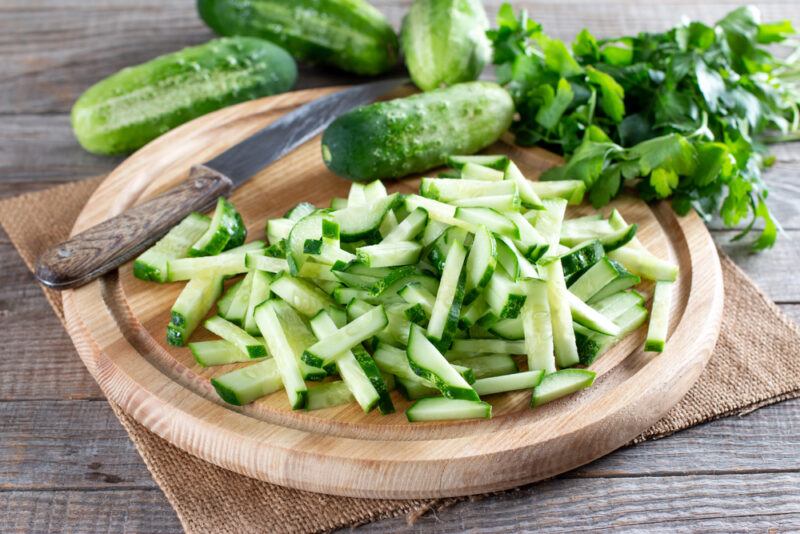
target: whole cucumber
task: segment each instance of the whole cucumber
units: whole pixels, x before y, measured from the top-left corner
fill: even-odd
[[[408,174],[425,171],[445,163],[449,154],[471,154],[495,142],[510,126],[514,111],[513,103],[508,93],[499,85],[489,82],[469,82],[442,89],[398,99],[376,103],[356,109],[337,118],[324,132],[322,140],[323,159],[330,170],[341,176],[358,181],[400,177]]]
[[[481,0],[415,0],[402,24],[401,39],[403,54],[412,79],[419,88],[425,91],[460,82],[476,80],[490,57],[491,47],[485,33],[489,25]]]
[[[245,35],[261,37],[279,44],[288,50],[298,61],[328,64],[350,72],[366,75],[375,75],[386,71],[395,65],[398,59],[398,39],[393,29],[382,14],[365,0],[198,0],[197,4],[200,17],[219,35]]]
[[[73,130],[80,144],[88,151],[99,154],[120,154],[135,150],[167,131],[194,118],[232,104],[287,91],[294,85],[297,75],[297,67],[292,57],[280,47],[264,40],[245,37],[213,39],[208,43],[161,56],[143,64],[124,69],[95,84],[83,93],[73,106],[71,116]]]

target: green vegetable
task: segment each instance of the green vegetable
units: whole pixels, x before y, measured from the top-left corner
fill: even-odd
[[[287,52],[274,44],[255,38],[237,37],[213,40],[207,43],[162,56],[140,65],[127,68],[99,82],[84,92],[73,106],[71,116],[73,130],[80,144],[88,151],[99,154],[119,154],[133,151],[172,128],[212,111],[240,102],[287,91],[294,85],[297,75],[296,63]]]
[[[626,185],[634,187],[645,200],[670,198],[677,213],[684,214],[693,208],[706,220],[719,213],[727,226],[735,226],[749,215],[753,218],[736,239],[746,235],[760,218],[765,224],[753,246],[756,250],[771,247],[779,229],[766,204],[768,192],[760,174],[770,161],[764,142],[800,138],[798,66],[800,47],[786,39],[795,32],[789,22],[761,24],[758,10],[752,7],[737,8],[711,27],[700,22],[687,22],[664,32],[599,40],[583,29],[569,48],[562,42],[551,38],[523,10],[517,19],[510,5],[504,3],[498,14],[498,29],[490,31],[498,77],[513,95],[519,118],[512,127],[519,145],[542,145],[565,154],[568,163],[543,174],[542,180],[579,179],[585,183],[594,207],[605,205]],[[795,46],[794,54],[782,61],[767,46],[779,43]]]
[[[332,171],[341,176],[357,181],[399,177],[433,168],[446,162],[451,153],[468,154],[476,152],[496,141],[508,128],[512,121],[513,103],[507,92],[496,84],[488,82],[469,82],[442,89],[384,102],[380,102],[356,109],[338,118],[325,131],[322,141],[323,160]]]
[[[489,25],[481,0],[415,0],[404,20],[401,35],[401,42],[405,61],[413,81],[423,92],[448,85],[477,79],[490,57],[491,49],[484,32]]]
[[[200,16],[219,35],[244,35],[263,38],[276,43],[288,50],[298,61],[329,64],[357,74],[374,75],[381,73],[396,65],[398,57],[398,42],[396,34],[384,16],[376,8],[363,0],[198,0],[197,5]]]

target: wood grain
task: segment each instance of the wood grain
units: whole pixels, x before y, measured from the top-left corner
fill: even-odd
[[[679,262],[683,273],[676,287],[673,334],[666,353],[652,359],[640,351],[641,336],[631,336],[593,366],[601,378],[591,390],[531,412],[524,392],[493,398],[495,417],[491,421],[408,425],[403,415],[404,401],[395,415],[364,414],[354,406],[313,412],[291,411],[282,391],[236,411],[221,405],[207,380],[224,369],[199,369],[185,349],[170,348],[162,341],[166,316],[180,286],[145,284],[132,276],[128,265],[119,274],[63,294],[68,328],[86,365],[114,400],[146,426],[173,443],[201,457],[247,475],[298,488],[352,496],[389,497],[445,496],[488,491],[551,476],[585,463],[620,446],[652,424],[681,397],[701,371],[717,337],[722,302],[721,271],[712,242],[702,222],[694,215],[678,219],[667,204],[648,205],[629,196],[614,202],[626,218],[640,224],[639,238],[659,255]],[[207,158],[279,116],[290,106],[317,96],[321,91],[310,90],[242,104],[199,119],[160,138],[121,165],[96,191],[74,227],[75,233],[148,198],[182,180],[187,158]],[[318,138],[259,173],[231,196],[252,231],[261,231],[265,217],[274,216],[303,199],[322,204],[332,196],[344,194],[349,184],[324,169]],[[524,172],[534,175],[554,162],[544,151],[497,146],[509,150]],[[417,183],[406,181],[392,186],[408,190]],[[562,417],[565,411],[585,416]],[[475,477],[483,464],[488,470]]]

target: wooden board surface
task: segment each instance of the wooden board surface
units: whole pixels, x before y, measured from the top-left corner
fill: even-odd
[[[163,338],[169,310],[182,284],[156,285],[135,280],[128,265],[117,274],[65,294],[68,328],[87,367],[112,398],[154,432],[194,454],[235,471],[291,487],[336,494],[369,497],[414,497],[460,495],[506,488],[561,473],[614,450],[656,421],[686,392],[701,371],[716,339],[722,303],[722,283],[716,251],[707,230],[695,215],[678,219],[666,204],[651,206],[627,197],[614,203],[627,219],[640,224],[640,239],[659,256],[679,262],[682,274],[675,288],[672,334],[665,353],[657,356],[640,351],[643,331],[629,337],[593,365],[600,378],[592,389],[533,411],[528,408],[529,395],[522,392],[492,397],[496,417],[489,421],[407,424],[401,410],[407,405],[397,397],[397,415],[362,414],[355,405],[312,412],[291,411],[282,391],[236,411],[218,401],[207,379],[231,368],[202,369],[195,365],[187,349],[168,347]],[[126,161],[103,184],[88,203],[73,231],[79,231],[182,180],[189,165],[204,161],[294,107],[327,91],[307,90],[240,105],[206,116],[159,139]],[[328,173],[320,159],[318,138],[261,172],[231,197],[245,218],[251,236],[261,235],[265,218],[277,216],[302,199],[324,205],[333,195],[343,196],[350,184]],[[523,150],[504,146],[530,177],[554,163],[554,157],[538,150]],[[418,185],[414,180],[391,184],[394,190],[409,191]]]

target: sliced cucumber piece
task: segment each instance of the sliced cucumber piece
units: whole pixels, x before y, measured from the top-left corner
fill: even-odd
[[[402,297],[409,304],[421,306],[427,316],[431,316],[436,297],[418,282],[411,282],[398,291],[398,295]]]
[[[217,314],[224,318],[227,318],[227,312],[229,307],[235,296],[242,284],[243,280],[239,280],[228,288],[225,292],[223,296],[217,301]]]
[[[193,245],[189,252],[189,256],[206,256],[218,254],[224,250],[242,245],[246,238],[247,231],[241,216],[230,201],[221,196],[217,202],[216,208],[207,230]]]
[[[520,235],[519,230],[515,224],[501,213],[495,210],[488,208],[456,208],[455,217],[459,220],[465,221],[471,224],[473,228],[482,225],[492,232],[499,235],[511,237],[513,239],[519,239]],[[470,227],[469,231],[474,231]]]
[[[510,270],[506,267],[506,272],[509,273],[514,269],[516,272],[515,280],[531,278],[539,278],[538,271],[518,249],[512,240],[505,236],[498,236],[497,240],[498,244],[498,259],[504,267],[509,264]]]
[[[307,388],[300,370],[297,359],[285,335],[274,306],[274,301],[270,300],[260,305],[255,310],[255,319],[258,326],[274,359],[269,361],[275,361],[292,409],[299,409],[304,407],[307,396]]]
[[[305,318],[287,303],[279,299],[271,299],[272,305],[276,312],[287,341],[297,361],[302,377],[306,380],[320,381],[324,379],[331,371],[335,370],[334,365],[327,369],[309,365],[302,360],[302,354],[305,348],[314,344],[317,340],[313,334]],[[339,320],[332,313],[331,315],[335,323]]]
[[[548,294],[548,283],[541,280],[530,280],[526,282],[527,294],[527,299],[521,315],[528,366],[529,370],[541,370],[548,374],[556,371],[556,365],[554,349],[553,323],[551,316]]]
[[[309,282],[293,277],[287,273],[280,273],[271,283],[270,288],[271,292],[278,296],[306,317],[313,317],[321,311],[328,309],[337,308],[331,297]]]
[[[533,389],[541,382],[545,374],[544,370],[533,370],[524,372],[484,378],[476,380],[473,387],[480,396],[495,394],[518,390]]]
[[[339,262],[347,263],[357,260],[355,255],[340,248],[337,240],[331,240],[324,238],[318,239],[307,239],[304,245],[304,253],[310,256],[315,261],[329,266]],[[323,224],[327,221],[323,220]]]
[[[221,398],[227,403],[238,406],[246,405],[264,396],[280,389],[282,385],[281,375],[275,360],[269,359],[243,368],[232,371],[211,379],[211,383]]]
[[[267,272],[261,271],[251,271],[252,275],[252,280],[248,302],[244,320],[244,327],[245,331],[252,335],[256,335],[260,333],[254,317],[255,308],[263,302],[269,299],[270,294],[271,278]],[[231,318],[225,317],[229,320]]]
[[[331,271],[331,266],[307,261],[303,265],[300,269],[297,276],[301,278],[313,279],[315,283],[319,285],[325,281],[330,288],[330,284],[335,284],[335,288],[342,285],[339,279],[334,272]],[[287,270],[283,272],[289,272]]]
[[[512,340],[520,340],[524,339],[523,323],[520,317],[509,319],[502,319],[492,324],[488,328],[488,332],[503,339]]]
[[[579,298],[569,291],[566,292],[572,317],[575,322],[593,330],[611,336],[616,336],[621,333],[621,329],[611,320],[584,302]]]
[[[473,376],[477,379],[505,375],[518,372],[518,368],[516,363],[512,357],[506,354],[487,354],[489,355],[475,356],[470,358],[462,359],[449,360],[452,365],[457,366],[467,367],[472,370]]]
[[[267,256],[257,252],[247,252],[245,263],[248,269],[252,269],[272,273],[289,272],[289,265],[286,259]]]
[[[429,218],[421,237],[421,242],[424,247],[428,247],[446,231],[449,226],[445,223],[440,222]],[[416,208],[420,210],[425,208]]]
[[[496,270],[491,279],[489,284],[484,293],[487,302],[493,314],[499,319],[514,318],[518,317],[521,310],[525,302],[527,294],[524,283],[512,281],[506,273],[502,270]]]
[[[390,267],[417,264],[422,249],[422,245],[412,241],[397,241],[387,243],[383,242],[375,245],[357,248],[357,257],[358,261],[370,267]]]
[[[316,206],[308,202],[300,202],[292,208],[285,213],[283,217],[294,222],[296,222],[309,215],[317,210]]]
[[[658,258],[647,251],[638,249],[632,246],[624,246],[609,253],[610,258],[620,263],[628,270],[634,274],[643,278],[656,281],[676,281],[678,274],[678,266],[665,261]]]
[[[256,339],[241,328],[229,321],[218,316],[214,316],[205,321],[204,326],[205,328],[225,340],[230,342],[240,350],[253,358],[261,357],[267,355],[267,351],[264,343]]]
[[[207,216],[197,213],[191,213],[180,223],[172,229],[154,245],[137,258],[134,262],[133,269],[134,276],[143,280],[162,282],[168,281],[168,261],[187,257],[193,244],[206,232],[210,224],[210,220]]]
[[[339,329],[316,342],[303,352],[302,359],[311,366],[323,367],[335,361],[338,356],[348,351],[357,345],[381,332],[388,324],[388,319],[383,306],[376,306],[371,310]]]
[[[582,204],[586,190],[586,184],[581,180],[555,180],[557,181],[532,182],[532,186],[534,190],[541,199],[562,199],[567,200],[570,205],[577,205]]]
[[[408,241],[412,240],[422,233],[428,223],[428,212],[423,208],[418,208],[414,210],[390,232],[383,238],[382,243],[389,243],[401,241]]]
[[[291,274],[296,276],[303,265],[308,260],[308,255],[305,251],[305,244],[307,240],[321,240],[323,233],[323,220],[330,220],[332,213],[326,210],[319,210],[304,217],[296,222],[287,239],[287,257],[286,257]]]
[[[476,180],[496,182],[502,181],[504,178],[504,173],[500,170],[498,170],[471,162],[466,162],[461,168],[461,179],[466,180]]]
[[[365,194],[366,185],[362,183],[358,182],[353,182],[350,188],[347,200],[347,207],[363,206],[367,204],[366,193]]]
[[[339,406],[353,402],[354,396],[348,386],[344,381],[339,380],[318,385],[309,389],[307,393],[307,398],[305,408],[309,411]]]
[[[221,294],[223,287],[223,277],[213,272],[199,275],[189,281],[183,289],[171,310],[170,322],[167,328],[167,340],[169,344],[177,346],[184,346],[193,332],[210,310]]]
[[[428,335],[437,346],[445,348],[451,343],[453,335],[457,327],[464,295],[465,276],[463,270],[464,263],[466,258],[466,249],[461,242],[456,241],[451,246],[444,264],[443,272],[434,304],[432,309],[427,331]]]
[[[459,319],[458,326],[460,329],[465,330],[476,324],[486,315],[489,310],[488,304],[486,302],[484,294],[482,292],[475,300],[466,306],[462,306],[462,311]]]
[[[475,419],[491,419],[492,408],[490,404],[477,400],[452,399],[448,398],[434,397],[436,398],[425,398],[418,400],[406,410],[406,415],[409,422]]]
[[[247,253],[238,253],[234,254],[222,254],[215,256],[197,257],[177,259],[168,261],[168,281],[172,282],[177,281],[189,280],[198,276],[213,273],[223,276],[229,276],[244,273],[248,271],[247,262]]]
[[[593,303],[592,306],[601,313],[614,320],[622,313],[635,305],[643,305],[645,300],[643,296],[634,290],[629,291],[621,291],[615,294]]]
[[[543,200],[544,210],[534,210],[525,215],[540,235],[547,240],[549,248],[544,257],[555,257],[558,253],[557,248],[567,204],[566,200],[556,199]],[[533,214],[532,218],[527,215]]]
[[[490,208],[500,212],[507,213],[519,209],[520,205],[519,195],[512,194],[506,195],[496,195],[490,196],[474,197],[450,201],[448,202],[457,207],[471,208],[476,207]]]
[[[599,240],[590,240],[577,245],[566,252],[559,255],[564,273],[565,278],[568,280],[584,272],[601,260],[606,255],[603,246]]]
[[[389,392],[395,387],[394,375],[384,375],[380,370],[373,358],[362,346],[357,346],[351,349],[357,361],[379,395],[378,408],[382,415],[393,413],[395,409]]]
[[[504,180],[513,182],[517,187],[522,205],[528,208],[539,210],[544,208],[542,201],[535,189],[532,182],[527,179],[513,162],[509,162],[505,170]]]
[[[500,195],[517,195],[518,191],[515,183],[511,181],[489,181],[470,179],[464,179],[462,171],[462,179],[457,180],[437,178],[423,178],[420,187],[420,193],[423,197],[444,202],[448,202],[461,199]]]
[[[531,406],[536,407],[586,388],[592,385],[596,377],[596,373],[592,371],[581,369],[564,369],[544,376],[538,386],[534,387]]]
[[[254,361],[254,359],[240,350],[230,342],[223,340],[214,340],[188,343],[188,346],[196,362],[202,367],[206,367]]]
[[[521,237],[513,242],[526,258],[532,262],[538,261],[549,249],[549,245],[547,241],[520,212],[516,212],[504,213],[517,227]]]
[[[468,237],[468,232],[462,228],[454,227],[450,227],[436,239],[434,243],[429,248],[427,255],[427,259],[437,272],[441,274],[444,268],[444,263],[447,256],[453,243],[458,242],[465,244]]]
[[[381,342],[377,344],[373,357],[376,364],[381,371],[394,375],[400,379],[415,381],[421,381],[424,386],[432,388],[434,387],[431,382],[418,376],[410,366],[406,351],[395,347],[386,343]]]
[[[403,378],[397,377],[397,388],[407,400],[416,400],[431,397],[440,397],[441,393],[437,389],[430,386],[417,377],[416,379]]]
[[[426,337],[424,331],[417,325],[411,325],[407,350],[407,355],[409,364],[416,374],[429,381],[442,392],[445,397],[457,399],[480,400],[469,384]]]
[[[561,368],[567,368],[579,363],[579,359],[572,322],[572,318],[569,297],[560,260],[556,259],[544,267],[547,283],[547,293],[552,325],[554,347],[557,365]]]
[[[637,276],[630,273],[619,263],[607,258],[603,258],[583,274],[573,283],[569,287],[570,291],[584,301],[593,304],[611,295],[640,283],[641,279]]]
[[[601,226],[596,224],[591,226],[564,228],[561,233],[560,239],[560,243],[566,246],[575,246],[590,240],[598,240],[603,246],[606,252],[615,250],[623,246],[633,239],[637,231],[638,227],[635,223],[626,227],[608,232],[603,231],[598,227]]]
[[[658,281],[655,285],[651,314],[645,346],[645,351],[662,352],[667,339],[672,299],[673,287],[673,282],[663,281]]]
[[[482,354],[525,354],[526,350],[526,346],[524,342],[518,341],[510,341],[499,339],[456,339],[451,348],[446,355],[449,360],[452,357],[467,358]]]
[[[280,218],[278,219],[272,219],[267,221],[265,232],[268,241],[272,246],[280,242],[280,241],[288,239],[291,231],[294,226],[296,221],[284,218]]]
[[[344,209],[336,211],[330,214],[332,219],[340,225],[340,239],[344,242],[352,242],[367,238],[380,236],[379,228],[386,214],[400,202],[403,197],[395,193],[366,206],[349,206]]]
[[[242,281],[240,288],[231,301],[226,313],[225,319],[238,326],[243,327],[247,311],[250,295],[252,288],[253,275],[254,271],[250,270]]]
[[[358,299],[372,304],[376,304],[376,302],[371,302],[373,298],[370,292],[366,290],[344,287],[334,289],[332,296],[336,303],[343,306],[347,306],[353,299]]]
[[[473,231],[477,228],[474,224],[455,217],[457,208],[443,202],[417,195],[407,195],[405,199],[406,208],[411,211],[417,208],[424,208],[428,213],[429,219],[447,225],[456,226],[464,229],[468,231]],[[423,237],[423,245],[427,245],[430,241]],[[438,235],[432,238],[438,237]]]
[[[450,155],[447,160],[447,164],[454,169],[462,170],[466,164],[471,164],[478,165],[499,171],[503,171],[507,166],[509,162],[509,158],[504,155]]]

